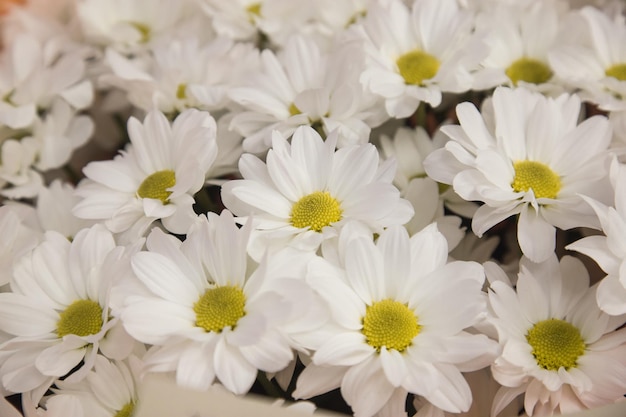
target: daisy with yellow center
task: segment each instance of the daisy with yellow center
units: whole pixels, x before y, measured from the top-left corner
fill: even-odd
[[[482,62],[483,69],[477,76],[476,89],[492,88],[501,85],[526,88],[548,94],[555,95],[564,90],[562,83],[553,80],[554,72],[550,65],[548,54],[558,41],[557,36],[563,19],[562,12],[554,2],[537,2],[524,6],[512,3],[504,4],[496,8],[488,8],[480,12],[476,19],[478,31],[489,32],[485,39],[490,46],[490,53]]]
[[[79,383],[90,371],[98,355],[119,359],[125,358],[135,346],[134,342],[122,329],[118,318],[112,317],[108,303],[110,289],[122,248],[116,246],[113,236],[101,224],[79,231],[71,242],[58,232],[47,232],[43,241],[16,264],[10,291],[0,294],[0,329],[13,337],[0,347],[0,353],[16,361],[26,360],[29,364],[17,374],[9,370],[0,371],[4,386],[15,392],[37,390],[42,395],[53,380],[63,377],[66,381]]]
[[[415,112],[421,101],[435,107],[441,103],[442,93],[449,92],[459,93],[469,90],[474,82],[473,78],[480,62],[488,53],[486,46],[474,36],[472,15],[461,7],[456,0],[423,0],[408,6],[400,0],[392,0],[383,4],[379,2],[369,6],[367,15],[352,27],[367,44],[367,56],[366,67],[359,79],[371,93],[384,98],[386,110],[390,117],[401,118],[407,117]]]
[[[494,92],[492,104],[495,124],[490,128],[475,107],[468,103],[462,103],[456,107],[461,126],[444,126],[441,130],[453,140],[443,149],[436,150],[426,158],[424,166],[429,176],[439,182],[453,185],[455,191],[465,200],[483,202],[473,217],[472,229],[479,237],[494,225],[510,216],[519,215],[518,228],[518,242],[523,253],[533,261],[540,262],[552,255],[555,247],[555,228],[567,229],[578,226],[598,228],[599,224],[590,207],[584,203],[579,194],[603,195],[606,185],[601,181],[607,172],[608,147],[611,137],[610,124],[604,116],[594,116],[577,125],[580,100],[577,96],[562,95],[557,98],[551,98],[523,89],[500,87]]]
[[[145,359],[147,371],[175,371],[178,385],[203,390],[218,381],[229,391],[238,394],[245,394],[255,381],[258,371],[279,372],[293,359],[292,343],[296,343],[286,326],[299,330],[301,321],[310,329],[317,320],[323,321],[326,314],[308,303],[303,282],[294,278],[302,275],[305,263],[312,255],[277,252],[259,264],[249,259],[247,249],[252,223],[239,228],[230,212],[224,211],[220,216],[213,213],[199,217],[183,243],[156,228],[147,238],[148,251],[135,254],[130,263],[137,282],[120,315],[128,333],[138,340],[154,345]],[[282,295],[295,288],[301,291],[296,294]]]
[[[165,228],[172,233],[185,234],[195,219],[193,195],[201,189],[217,155],[216,128],[215,121],[208,113],[195,110],[186,110],[179,115],[171,125],[162,112],[155,111],[149,112],[143,123],[131,117],[128,122],[130,143],[124,153],[111,160],[90,163],[83,169],[87,179],[80,183],[76,191],[81,200],[72,210],[78,218],[101,220],[113,233],[119,233],[122,242],[129,243],[144,235],[153,222],[160,220]]]
[[[589,288],[589,276],[582,262],[567,255],[559,261],[554,255],[540,265],[522,258],[515,290],[510,283],[494,278],[489,294],[493,322],[498,330],[502,352],[492,365],[493,377],[503,386],[496,396],[492,412],[495,416],[515,397],[514,393],[525,393],[524,404],[527,415],[547,415],[558,414],[586,408],[593,408],[619,400],[626,390],[626,382],[613,376],[626,371],[626,347],[622,331],[615,330],[621,325],[621,320],[609,320],[609,316],[600,311],[595,301],[596,287]]]
[[[71,383],[67,381],[57,381],[53,390],[54,394],[46,399],[46,405],[47,415],[63,415],[67,417],[97,416],[108,417],[134,417],[138,399],[136,388],[142,363],[135,355],[124,361],[112,361],[100,355],[96,357],[94,366],[85,379],[77,383]],[[77,402],[79,407],[68,406],[72,402]]]
[[[338,246],[342,248],[332,263],[320,258],[310,263],[307,281],[325,299],[334,319],[323,328],[314,345],[308,347],[314,350],[312,361],[300,375],[294,397],[309,398],[339,387],[344,398],[357,416],[370,416],[404,408],[407,392],[424,396],[434,404],[449,412],[466,412],[472,402],[468,387],[456,365],[462,362],[478,369],[485,364],[473,361],[478,358],[464,347],[468,343],[476,343],[481,346],[481,353],[495,354],[496,344],[485,337],[470,335],[463,330],[476,322],[486,307],[480,291],[485,275],[480,264],[469,262],[447,262],[447,241],[434,224],[410,237],[402,226],[392,226],[381,233],[376,243],[353,222],[341,230]],[[445,340],[446,349],[433,348]]]
[[[391,160],[379,166],[379,157],[375,147],[369,144],[349,146],[335,151],[338,138],[336,132],[324,141],[312,127],[302,126],[295,131],[290,143],[278,133],[274,134],[272,145],[265,163],[253,155],[244,154],[240,161],[240,170],[244,179],[226,182],[222,188],[222,199],[226,207],[239,216],[253,216],[256,228],[252,236],[251,255],[259,260],[268,246],[292,245],[305,249],[316,250],[323,240],[336,236],[343,224],[350,220],[358,220],[374,233],[392,225],[406,223],[412,215],[412,208],[408,202],[400,198],[400,193],[392,183],[393,175],[379,175],[383,172],[390,173],[394,171]]]

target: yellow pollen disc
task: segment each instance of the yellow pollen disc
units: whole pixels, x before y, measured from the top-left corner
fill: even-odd
[[[366,313],[363,319],[363,327],[362,332],[365,336],[368,344],[373,347],[379,352],[384,345],[388,350],[394,349],[401,352],[411,345],[412,340],[417,336],[421,328],[415,315],[405,304],[390,299],[386,299],[375,303],[366,307]]]
[[[183,83],[182,83],[177,86],[176,96],[178,98],[176,99],[183,100],[187,98],[186,92],[187,84]]]
[[[531,188],[536,198],[556,198],[561,186],[560,177],[545,164],[539,162],[527,161],[514,162],[515,177],[511,185],[515,192],[526,192]]]
[[[291,215],[291,222],[294,227],[301,228],[309,227],[312,230],[320,232],[322,228],[340,220],[342,213],[340,203],[327,192],[318,191],[303,197],[293,205]]]
[[[294,116],[300,114],[301,114],[301,112],[295,104],[296,103],[292,103],[289,107],[288,111],[289,111],[290,116]]]
[[[234,328],[239,320],[245,315],[245,305],[246,299],[244,293],[239,287],[233,286],[222,286],[206,290],[206,291],[194,305],[193,309],[196,314],[196,325],[204,329],[208,332],[220,332],[226,327]]]
[[[140,43],[145,43],[149,41],[150,39],[151,34],[151,30],[149,26],[143,23],[137,22],[129,22],[132,26],[140,32],[141,36]]]
[[[414,50],[399,57],[396,62],[398,68],[401,76],[404,78],[406,84],[423,85],[424,80],[432,79],[438,72],[440,65],[439,60],[434,56],[419,50]]]
[[[137,191],[137,195],[142,198],[149,198],[161,200],[163,203],[167,203],[171,192],[166,189],[173,187],[176,183],[175,172],[171,170],[163,170],[154,173],[149,176],[142,182]]]
[[[246,11],[250,16],[254,18],[262,16],[261,15],[261,6],[262,6],[260,2],[256,2],[258,3],[253,3],[246,7]]]
[[[103,323],[102,315],[103,311],[100,305],[96,301],[82,299],[75,301],[60,313],[60,318],[57,324],[57,334],[59,338],[69,334],[80,336],[86,336],[96,334],[101,330]]]
[[[541,84],[547,82],[552,76],[552,72],[548,65],[538,60],[524,57],[517,60],[510,65],[505,71],[506,74],[515,86],[520,81],[536,84]]]
[[[538,365],[544,369],[555,371],[562,367],[566,369],[576,367],[578,358],[584,354],[586,345],[578,329],[571,324],[563,320],[553,318],[536,323],[526,336],[527,341],[532,348],[532,353],[536,360]]]
[[[133,415],[134,409],[134,404],[133,402],[129,402],[120,410],[113,416],[116,417],[130,417]]]
[[[605,71],[606,76],[613,77],[621,81],[626,81],[626,63],[620,63],[622,64],[617,64],[612,66]]]

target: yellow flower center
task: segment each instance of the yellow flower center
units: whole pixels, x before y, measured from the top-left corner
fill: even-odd
[[[406,84],[423,85],[424,80],[433,78],[438,72],[440,65],[439,60],[434,56],[419,50],[414,50],[399,57],[396,62],[400,74],[404,79]]]
[[[173,187],[176,183],[175,172],[171,170],[163,170],[154,173],[147,177],[140,185],[137,192],[138,196],[142,198],[149,198],[161,200],[163,203],[167,203],[171,192],[166,189]]]
[[[538,162],[524,160],[526,161],[519,161],[514,163],[515,177],[511,185],[515,192],[526,192],[531,188],[536,198],[556,198],[561,186],[560,177],[545,164]]]
[[[120,410],[113,416],[116,417],[130,417],[133,415],[134,409],[134,405],[136,405],[132,402],[129,402]]]
[[[293,205],[291,215],[291,222],[294,227],[301,228],[309,227],[312,230],[320,232],[322,228],[340,220],[342,213],[340,203],[327,192],[318,191],[303,197]]]
[[[294,116],[300,114],[301,114],[301,112],[295,104],[296,103],[292,103],[289,107],[288,109],[290,116]]]
[[[72,302],[64,311],[60,313],[60,318],[57,324],[57,334],[59,338],[69,334],[77,335],[82,337],[98,333],[101,329],[103,324],[103,319],[102,317],[103,311],[100,305],[96,301],[82,299]]]
[[[183,100],[187,98],[186,92],[187,84],[183,83],[182,83],[177,86],[176,94],[176,98],[180,100]]]
[[[384,345],[388,350],[393,349],[401,352],[411,345],[412,340],[417,336],[421,328],[417,318],[413,311],[409,309],[407,305],[401,303],[390,299],[387,299],[374,303],[366,308],[366,313],[363,319],[363,327],[362,332],[365,336],[368,344],[373,347],[379,352]]]
[[[539,84],[547,82],[552,76],[552,70],[544,63],[535,59],[523,57],[512,63],[505,71],[506,74],[515,86],[520,80],[528,83]]]
[[[257,2],[251,4],[245,9],[248,14],[248,19],[250,23],[254,23],[260,16],[261,18],[261,6],[262,8],[261,2]]]
[[[151,31],[150,27],[146,24],[138,22],[129,22],[131,26],[138,30],[141,35],[140,42],[141,43],[145,43],[149,41],[151,36]]]
[[[605,71],[606,76],[611,77],[613,77],[621,81],[626,81],[626,63],[620,63],[622,64],[617,64],[612,66]]]
[[[533,349],[532,353],[536,360],[538,365],[544,369],[555,371],[562,367],[568,369],[577,366],[577,361],[580,356],[584,354],[586,345],[578,329],[571,324],[563,320],[553,318],[536,323],[526,336],[527,341]]]
[[[236,286],[222,286],[206,290],[206,291],[194,305],[193,309],[196,314],[196,325],[204,329],[208,332],[220,332],[226,327],[234,328],[239,320],[245,315],[245,307],[246,297],[242,290]]]

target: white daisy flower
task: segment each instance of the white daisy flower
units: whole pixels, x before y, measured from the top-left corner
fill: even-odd
[[[548,54],[552,47],[557,44],[560,24],[563,20],[563,13],[557,2],[552,1],[535,2],[527,7],[519,7],[519,5],[500,5],[494,9],[485,11],[477,16],[477,31],[486,31],[485,41],[489,46],[490,54],[481,62],[486,71],[480,71],[473,88],[481,90],[494,87],[498,85],[520,86],[553,95],[564,91],[563,85],[556,79],[548,61]]]
[[[160,219],[167,230],[173,233],[185,234],[196,218],[192,206],[194,202],[193,195],[203,187],[208,172],[216,157],[217,149],[215,137],[216,129],[215,121],[208,113],[190,109],[180,114],[171,125],[163,114],[157,111],[148,112],[143,124],[135,118],[130,118],[127,124],[131,143],[126,150],[112,160],[91,162],[82,170],[87,178],[79,183],[75,192],[83,199],[74,208],[73,212],[78,218],[103,220],[106,226],[114,233],[122,233],[121,239],[131,242],[142,236],[154,221]]]
[[[354,145],[335,150],[337,138],[333,133],[325,142],[312,127],[302,126],[295,131],[290,144],[276,131],[273,136],[273,146],[268,153],[266,164],[252,154],[243,154],[238,165],[244,179],[229,181],[222,186],[222,199],[226,207],[238,216],[253,216],[255,237],[251,249],[252,256],[258,259],[268,246],[290,245],[305,250],[316,250],[323,240],[334,237],[345,222],[352,220],[359,220],[373,233],[378,233],[388,226],[406,223],[413,214],[413,209],[392,184],[395,167],[394,161],[390,160],[379,166],[379,158],[376,148],[372,144]]]
[[[39,400],[54,379],[67,375],[82,362],[81,367],[66,379],[70,381],[82,379],[91,368],[98,352],[115,359],[124,359],[133,348],[134,342],[125,332],[116,318],[109,317],[109,292],[125,249],[116,246],[112,236],[102,225],[96,225],[77,234],[71,243],[63,236],[55,232],[47,232],[44,241],[15,264],[13,279],[10,284],[12,292],[0,293],[0,329],[12,335],[12,339],[0,345],[2,360],[0,367],[0,376],[2,383],[7,390],[14,392],[34,391],[35,403]]]
[[[432,0],[414,1],[411,10],[400,0],[395,0],[372,6],[360,25],[355,25],[353,30],[365,38],[367,43],[365,47],[370,59],[367,67],[361,77],[361,81],[369,91],[384,98],[386,110],[391,117],[404,118],[414,113],[421,101],[436,107],[441,103],[442,93],[447,92],[459,93],[470,90],[473,83],[472,71],[477,70],[480,62],[488,52],[487,47],[472,34],[474,22],[470,12],[461,8],[456,0]]]
[[[607,148],[611,137],[610,124],[604,116],[594,116],[577,125],[580,108],[579,96],[562,95],[554,100],[521,88],[514,90],[500,86],[493,94],[494,126],[488,126],[478,110],[470,103],[461,103],[456,107],[461,126],[444,126],[441,130],[453,139],[444,148],[431,153],[424,163],[428,175],[441,183],[452,184],[457,194],[469,201],[485,202],[476,212],[472,220],[472,230],[480,237],[490,228],[510,216],[519,214],[517,239],[523,253],[534,262],[546,260],[555,250],[555,228],[568,229],[575,227],[598,227],[597,218],[589,206],[583,203],[579,194],[604,197],[608,185],[603,182],[607,172],[608,158]]]
[[[307,0],[234,0],[226,2],[218,0],[200,0],[201,5],[212,20],[213,27],[218,34],[236,40],[251,40],[261,44],[268,41],[273,45],[284,46],[291,36],[298,33],[307,33],[315,30],[316,26],[310,22],[315,18],[318,5]]]
[[[85,79],[85,64],[81,55],[75,52],[62,53],[55,40],[41,41],[26,32],[14,38],[3,52],[0,63],[0,95],[4,98],[0,102],[0,123],[12,129],[29,128],[36,121],[37,111],[47,111],[56,98],[62,98],[75,109],[83,109],[89,106],[94,98],[91,82]]]
[[[33,225],[31,220],[35,217],[31,207],[25,205],[15,208],[5,205],[0,208],[0,235],[2,238],[0,241],[0,287],[9,283],[13,275],[13,268],[15,261],[33,249],[41,241],[41,234],[37,227]]]
[[[100,79],[105,84],[115,86],[125,91],[131,104],[147,112],[155,107],[165,113],[174,113],[190,108],[212,111],[224,108],[228,102],[226,94],[231,85],[240,84],[243,77],[258,67],[258,53],[251,44],[236,43],[226,38],[218,38],[205,45],[201,44],[197,38],[186,38],[159,43],[150,49],[153,59],[149,60],[149,64],[125,57],[110,47],[106,52],[106,60],[114,74],[103,75]],[[140,68],[147,65],[148,69]]]
[[[626,314],[626,247],[623,243],[623,232],[626,228],[626,167],[615,161],[612,168],[615,172],[615,190],[614,207],[609,207],[597,201],[590,199],[586,199],[598,216],[605,236],[598,235],[585,237],[567,246],[568,250],[578,251],[594,259],[607,275],[599,282],[597,292],[597,301],[600,308],[609,315],[619,315]]]
[[[467,411],[472,401],[470,388],[460,372],[479,369],[488,365],[496,352],[497,344],[483,335],[473,335],[464,331],[486,316],[485,296],[481,290],[484,279],[483,267],[475,262],[447,262],[447,242],[432,224],[410,238],[404,228],[395,225],[382,232],[375,245],[371,238],[351,234],[348,225],[341,233],[339,265],[334,265],[320,258],[310,263],[306,281],[328,302],[333,319],[324,330],[323,336],[317,339],[312,361],[299,376],[294,398],[309,398],[340,387],[342,395],[356,416],[399,415],[404,411],[407,393],[422,395],[438,407],[451,412]]]
[[[573,40],[554,49],[549,55],[550,65],[558,76],[567,82],[582,90],[579,94],[585,99],[596,103],[601,109],[609,111],[626,110],[626,102],[623,98],[626,94],[626,49],[622,47],[626,39],[626,24],[623,16],[616,14],[611,17],[606,13],[594,7],[588,6],[577,12],[578,19],[571,19],[572,24],[578,25],[569,29],[581,35],[571,36]]]
[[[293,311],[302,314],[309,307],[304,298],[290,291],[304,289],[305,285],[299,274],[304,274],[304,266],[310,255],[294,256],[294,252],[272,254],[260,264],[250,260],[247,253],[250,223],[239,230],[230,212],[224,211],[220,216],[209,212],[208,219],[202,215],[183,243],[155,228],[148,237],[147,246],[149,251],[136,254],[131,261],[133,271],[142,286],[122,291],[125,303],[121,315],[125,328],[136,339],[153,345],[144,358],[148,370],[156,372],[175,372],[177,383],[182,386],[204,390],[217,380],[230,391],[239,394],[246,393],[255,381],[258,371],[277,372],[286,367],[293,357],[289,338],[284,331],[286,325],[292,326],[305,321],[291,312],[291,304],[296,300],[304,305]],[[306,320],[318,321],[316,309],[312,314],[306,313]]]
[[[124,53],[131,53],[143,50],[147,44],[164,35],[173,31],[176,26],[181,23],[188,13],[191,2],[186,0],[177,1],[163,0],[136,0],[129,2],[122,0],[78,0],[76,5],[78,19],[83,34],[88,42],[106,46],[110,46]]]
[[[132,356],[126,361],[112,361],[98,354],[93,367],[84,380],[76,383],[69,383],[65,381],[55,381],[56,386],[53,390],[54,394],[44,399],[45,412],[41,417],[48,417],[57,413],[69,417],[129,417],[133,415],[137,399],[137,385],[141,364],[136,357]],[[73,402],[71,398],[77,399],[78,407],[68,409],[67,404]]]
[[[327,135],[334,130],[340,130],[338,146],[367,142],[371,127],[379,125],[387,117],[378,109],[376,97],[363,91],[358,81],[363,55],[359,48],[344,47],[325,54],[310,37],[292,36],[278,56],[269,50],[262,51],[261,58],[263,71],[250,76],[244,86],[229,90],[229,97],[245,109],[234,116],[231,127],[244,136],[244,150],[253,153],[262,153],[271,146],[271,132],[276,129],[285,136],[290,136],[299,125],[312,125],[321,134]]]
[[[625,323],[625,316],[611,317],[600,311],[596,304],[596,286],[589,288],[589,277],[582,262],[570,256],[563,257],[559,262],[554,254],[547,261],[537,264],[522,258],[516,289],[502,281],[492,282],[489,297],[494,323],[498,330],[502,352],[492,366],[494,377],[503,386],[495,396],[491,415],[497,415],[503,407],[519,395],[524,394],[524,405],[527,415],[540,415],[565,414],[583,409],[596,407],[621,400],[626,390],[626,383],[623,377],[626,373],[626,329],[616,330]]]

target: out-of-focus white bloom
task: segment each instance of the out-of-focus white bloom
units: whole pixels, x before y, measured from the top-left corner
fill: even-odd
[[[614,207],[608,207],[601,203],[590,199],[586,199],[598,216],[605,236],[587,236],[567,246],[567,250],[575,250],[593,258],[607,275],[599,282],[597,292],[597,301],[600,308],[608,314],[615,315],[626,314],[626,246],[623,242],[624,231],[626,230],[626,167],[620,164],[615,163],[612,168],[615,174],[615,190]]]
[[[44,240],[30,253],[21,257],[15,266],[10,292],[0,294],[0,329],[15,337],[0,345],[0,350],[5,357],[0,368],[0,375],[3,386],[11,392],[32,392],[36,404],[55,378],[67,375],[82,362],[80,368],[68,377],[68,381],[81,380],[92,367],[98,352],[115,359],[124,359],[133,348],[134,342],[125,332],[116,318],[110,317],[108,300],[110,287],[117,276],[116,272],[124,253],[124,248],[116,247],[112,235],[102,226],[96,225],[77,234],[72,243],[56,232],[47,232]]]
[[[555,226],[564,229],[583,226],[598,228],[598,220],[589,206],[582,204],[581,194],[603,196],[608,185],[601,183],[607,173],[608,157],[607,149],[611,136],[610,125],[604,116],[594,116],[577,125],[580,108],[580,98],[563,94],[554,100],[521,88],[514,90],[500,86],[493,94],[494,125],[490,129],[477,109],[471,103],[461,103],[456,107],[461,126],[443,126],[441,130],[452,138],[445,147],[430,154],[424,164],[429,176],[440,182],[453,185],[456,192],[467,201],[481,201],[485,203],[476,212],[472,220],[472,229],[479,237],[490,228],[510,216],[519,214],[518,227],[518,241],[523,253],[536,263],[545,260],[555,251]]]
[[[156,372],[175,372],[177,384],[204,391],[217,380],[230,391],[239,394],[246,393],[255,381],[258,371],[275,372],[284,369],[293,357],[290,338],[285,330],[286,326],[296,331],[308,330],[325,318],[324,309],[315,309],[306,300],[306,286],[302,278],[309,255],[294,256],[295,250],[267,257],[259,264],[249,259],[247,249],[251,223],[240,229],[229,212],[225,211],[220,216],[209,212],[208,219],[202,216],[183,242],[156,229],[149,235],[147,242],[148,252],[137,253],[130,262],[140,285],[122,295],[125,303],[121,313],[124,326],[135,339],[154,345],[144,358],[148,370]]]
[[[126,91],[129,102],[147,112],[154,108],[166,113],[180,112],[188,108],[196,108],[209,111],[220,110],[225,107],[228,101],[226,95],[229,88],[242,83],[242,78],[258,68],[258,54],[251,44],[236,43],[226,38],[218,38],[205,45],[200,44],[198,38],[186,38],[178,40],[157,43],[150,50],[154,59],[140,62],[126,58],[110,47],[106,52],[106,60],[114,73],[102,76],[101,81]],[[144,71],[143,66],[151,67]]]
[[[54,394],[44,399],[45,412],[40,415],[46,417],[61,415],[68,417],[131,417],[137,401],[137,385],[141,364],[138,358],[132,356],[126,361],[112,361],[100,355],[96,356],[93,368],[82,381],[73,383],[65,381],[55,381],[56,386],[53,390]],[[68,408],[67,404],[76,404]]]
[[[41,239],[41,233],[32,225],[33,209],[29,206],[22,207],[18,210],[14,210],[9,206],[2,206],[0,209],[0,235],[2,238],[0,241],[0,287],[8,284],[12,278],[14,264],[19,258],[27,253],[37,245]]]
[[[144,234],[154,221],[160,219],[167,231],[184,235],[196,218],[192,207],[194,203],[193,195],[203,187],[207,174],[217,155],[217,147],[215,138],[216,128],[215,121],[208,113],[190,109],[180,114],[171,125],[163,114],[157,111],[148,112],[143,124],[135,118],[128,119],[128,129],[131,143],[125,151],[112,160],[89,163],[83,170],[87,178],[78,185],[76,192],[83,199],[75,207],[73,212],[78,218],[103,220],[108,228],[115,233],[122,233],[124,242],[133,242]]]
[[[554,77],[554,73],[548,62],[548,53],[557,41],[560,23],[564,18],[557,2],[551,1],[535,2],[530,6],[522,8],[517,5],[501,5],[491,10],[487,10],[477,16],[477,31],[486,33],[485,41],[489,46],[490,53],[481,63],[486,70],[480,72],[474,85],[475,89],[488,89],[499,85],[520,86],[545,93],[555,94],[563,91],[564,87]]]
[[[410,238],[403,227],[393,226],[383,230],[375,245],[371,237],[351,233],[351,225],[346,225],[340,235],[338,264],[333,264],[321,258],[311,261],[306,280],[327,302],[333,319],[322,331],[315,342],[312,361],[299,376],[294,398],[310,398],[340,387],[342,395],[356,416],[390,415],[399,416],[404,412],[407,393],[422,395],[435,405],[450,412],[468,411],[472,401],[470,389],[460,372],[479,369],[488,365],[496,352],[497,344],[483,335],[472,335],[464,330],[486,316],[485,299],[481,290],[485,272],[479,264],[459,261],[447,263],[448,251],[445,239],[433,224]]]
[[[85,79],[85,64],[80,54],[70,53],[62,53],[58,49],[58,44],[52,41],[48,42],[38,40],[34,36],[24,33],[15,38],[11,44],[3,52],[0,62],[0,94],[3,98],[0,102],[0,124],[15,129],[27,128],[33,124],[37,116],[37,111],[47,111],[52,105],[54,100],[58,97],[62,98],[75,109],[83,109],[90,105],[93,99],[93,93],[91,83]]]
[[[586,100],[596,103],[601,109],[609,111],[626,110],[626,51],[624,47],[626,40],[626,25],[624,17],[620,15],[616,15],[611,18],[605,13],[593,7],[585,7],[577,12],[577,24],[582,25],[583,31],[577,26],[575,30],[581,35],[573,37],[572,41],[554,49],[549,55],[550,65],[561,79],[582,90],[579,94]]]
[[[150,43],[161,37],[172,33],[175,29],[188,15],[192,2],[187,0],[174,1],[166,0],[135,0],[131,2],[124,0],[77,0],[76,4],[79,21],[83,34],[88,42],[104,46],[109,46],[123,53],[131,53],[141,51]]]
[[[596,286],[589,288],[589,277],[582,262],[570,256],[563,257],[559,262],[554,254],[543,263],[533,263],[522,257],[516,290],[503,281],[492,282],[489,297],[493,318],[503,350],[492,366],[492,371],[496,380],[503,385],[494,399],[492,415],[497,415],[511,400],[524,393],[524,407],[528,415],[539,415],[565,414],[583,409],[596,407],[621,400],[626,389],[626,383],[622,377],[626,372],[626,329],[616,330],[625,323],[626,316],[611,317],[600,311],[596,303]]]
[[[373,233],[379,233],[386,227],[405,223],[411,218],[413,211],[409,203],[400,197],[399,191],[391,184],[396,167],[391,160],[379,166],[379,158],[375,147],[370,144],[354,145],[335,150],[336,135],[332,135],[324,141],[311,127],[303,126],[295,131],[290,145],[277,131],[273,136],[273,145],[267,156],[267,164],[251,154],[243,154],[238,167],[244,179],[229,181],[222,186],[222,198],[226,207],[239,216],[250,216],[255,226],[252,254],[255,258],[261,256],[269,246],[281,247],[287,244],[305,250],[316,250],[323,241],[336,236],[339,229],[349,220],[359,220]]]
[[[444,92],[458,93],[470,90],[474,81],[473,71],[477,70],[480,63],[488,53],[486,46],[473,35],[474,19],[470,12],[461,8],[456,0],[431,0],[415,1],[411,9],[399,0],[394,0],[372,6],[360,25],[354,25],[355,32],[366,39],[365,50],[369,57],[367,66],[361,77],[362,82],[370,92],[384,97],[386,110],[390,116],[398,118],[408,117],[415,112],[421,101],[436,107],[440,104]]]
[[[294,35],[279,55],[265,49],[261,56],[263,71],[258,74],[250,75],[244,87],[234,88],[229,91],[230,98],[245,109],[233,118],[232,127],[244,136],[244,150],[257,154],[265,151],[271,146],[271,131],[276,130],[289,137],[299,125],[310,125],[325,135],[335,130],[339,131],[338,146],[367,142],[371,127],[382,123],[386,117],[377,109],[375,97],[364,92],[358,81],[363,56],[359,48],[341,47],[331,53],[324,53],[312,39]]]
[[[466,217],[471,218],[477,207],[475,203],[465,201],[456,194],[452,188],[440,184],[428,177],[423,166],[424,159],[436,149],[443,147],[448,138],[438,130],[431,139],[423,128],[419,127],[412,129],[401,127],[396,130],[394,137],[390,139],[387,135],[381,135],[380,139],[381,149],[387,158],[394,157],[398,164],[398,168],[393,182],[400,190],[403,197],[410,201],[415,210],[415,214],[406,226],[410,234],[414,234],[434,221],[438,221],[438,228],[447,237],[450,250],[454,249],[464,234],[460,227],[460,220],[455,216],[444,216],[444,205],[451,210]]]
[[[218,34],[232,39],[262,42],[262,37],[267,37],[271,44],[284,46],[291,36],[298,33],[303,34],[317,31],[317,26],[313,21],[316,15],[316,9],[321,5],[307,0],[232,0],[227,2],[219,0],[199,0],[207,14],[211,17],[214,29]]]

